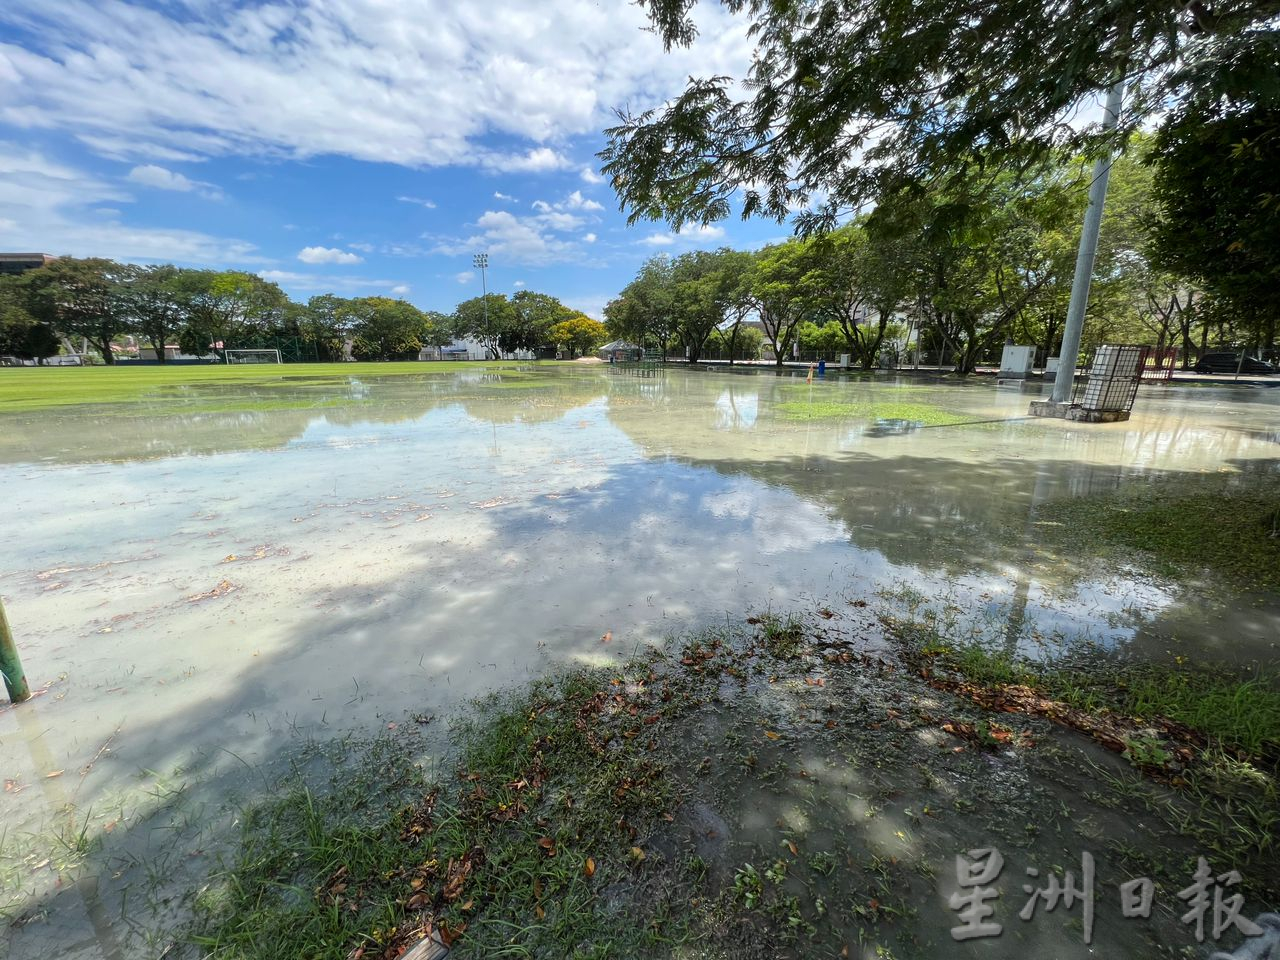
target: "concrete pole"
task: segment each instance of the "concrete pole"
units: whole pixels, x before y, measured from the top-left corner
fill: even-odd
[[[1071,397],[1083,326],[1112,159],[1109,155],[1098,158],[1095,165],[1078,253],[1056,377],[1051,397],[1053,403],[1067,403]],[[1108,90],[1102,126],[1104,132],[1116,126],[1123,99],[1124,81],[1117,81]]]
[[[2,600],[0,600],[0,668],[11,703],[17,704],[30,699],[31,693],[23,669],[15,642],[5,614]]]

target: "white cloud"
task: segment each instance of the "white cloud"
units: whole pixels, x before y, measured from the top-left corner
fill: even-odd
[[[353,242],[346,244],[350,249],[354,249],[364,253],[372,253],[375,249],[374,245],[366,242]]]
[[[363,258],[356,254],[347,252],[336,248],[328,248],[320,246],[304,247],[297,255],[297,259],[307,264],[354,264],[363,262]]]
[[[568,168],[572,163],[563,155],[550,147],[538,147],[521,154],[495,153],[483,153],[478,156],[481,167],[494,172],[511,173],[544,173]]]
[[[591,211],[604,211],[603,205],[591,199],[584,198],[581,191],[575,190],[566,198],[565,205],[569,209]]]
[[[194,192],[203,197],[216,200],[223,199],[222,191],[216,186],[202,181],[191,180],[184,175],[154,164],[134,166],[126,178],[131,182],[157,189],[181,192]]]
[[[637,110],[660,103],[681,89],[689,74],[744,76],[753,49],[742,18],[737,21],[718,4],[698,4],[699,41],[666,55],[638,5],[587,0],[497,0],[486,5],[433,0],[388,5],[382,0],[266,0],[248,5],[195,0],[149,5],[129,0],[61,0],[44,4],[0,3],[5,95],[0,120],[14,127],[69,130],[103,154],[176,162],[210,156],[308,157],[331,154],[416,167],[455,164],[524,172],[575,168],[551,145],[598,133],[622,104]],[[512,144],[505,153],[483,145],[487,136]]]
[[[408,291],[409,287],[396,280],[377,279],[345,275],[330,275],[305,273],[275,269],[267,269],[257,272],[261,278],[277,283],[288,291],[351,293],[387,292],[396,294]]]
[[[475,277],[475,273],[472,271],[462,271],[454,275],[455,281],[460,284],[465,284],[471,282]]]
[[[724,228],[716,225],[701,225],[686,227],[679,232],[678,236],[684,239],[690,239],[695,242],[716,240],[724,238],[726,233]]]
[[[409,285],[405,284],[400,284],[391,288],[391,293],[399,296],[407,295],[411,289]]]
[[[476,222],[477,231],[464,238],[439,238],[430,252],[452,256],[484,250],[509,262],[530,265],[545,265],[558,262],[576,262],[580,260],[579,244],[555,236],[556,232],[573,229],[581,223],[574,215],[552,212],[522,218],[508,211],[486,211]]]
[[[523,280],[517,280],[512,284],[516,288],[523,288],[526,286],[526,282]]]
[[[595,243],[598,239],[596,233],[590,232],[583,236],[583,241],[588,244]]]
[[[118,221],[119,210],[94,206],[101,203],[127,203],[134,198],[117,184],[108,183],[27,146],[0,141],[0,208],[6,215],[0,223],[0,247],[78,256],[98,256],[138,262],[160,261],[204,265],[241,265],[264,262],[253,243],[192,230],[161,227],[139,227]]]
[[[655,247],[671,246],[676,244],[687,245],[694,245],[713,242],[725,237],[725,228],[715,225],[685,227],[674,234],[663,232],[656,232],[637,241],[640,244]]]
[[[396,197],[397,201],[402,202],[419,205],[427,209],[436,209],[437,205],[433,200],[404,195]]]
[[[516,197],[501,192],[495,191],[493,195],[494,199],[501,201],[514,203],[518,201]]]
[[[580,178],[586,183],[592,185],[603,183],[605,178],[601,175],[591,166],[584,166],[580,172]]]

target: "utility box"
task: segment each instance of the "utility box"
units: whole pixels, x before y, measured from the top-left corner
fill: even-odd
[[[1026,346],[1006,344],[1003,349],[999,374],[999,379],[1024,379],[1030,374],[1033,365],[1036,347],[1032,346]]]
[[[1044,371],[1044,376],[1046,379],[1055,378],[1060,364],[1060,357],[1049,357],[1046,361]]]

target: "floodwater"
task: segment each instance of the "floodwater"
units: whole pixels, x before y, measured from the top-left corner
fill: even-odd
[[[1065,561],[1041,546],[1033,524],[1037,505],[1058,497],[1100,495],[1134,479],[1231,472],[1242,482],[1280,470],[1280,389],[1143,387],[1132,420],[1118,425],[1079,425],[1024,417],[1032,395],[976,384],[818,382],[754,373],[674,371],[644,380],[593,367],[378,378],[363,366],[347,381],[298,380],[279,386],[201,384],[141,402],[0,415],[0,485],[7,507],[0,539],[0,588],[37,698],[20,709],[1,708],[0,909],[31,918],[6,936],[13,956],[121,957],[133,913],[107,875],[74,882],[64,841],[109,833],[182,795],[213,806],[306,736],[322,737],[445,714],[466,700],[566,661],[598,662],[696,625],[861,596],[960,613],[1027,654],[1083,638],[1129,656],[1159,658],[1175,653],[1243,665],[1275,657],[1280,600],[1269,595],[1224,604],[1209,587],[1178,587],[1145,574]],[[838,398],[940,406],[976,422],[924,427],[906,418],[793,420],[780,406]],[[152,834],[138,857],[200,857]],[[52,834],[63,836],[62,855],[40,851]]]

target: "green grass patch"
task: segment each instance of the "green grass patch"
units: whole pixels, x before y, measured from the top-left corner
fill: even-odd
[[[1250,478],[1247,484],[1234,480],[1171,480],[1143,484],[1109,496],[1059,500],[1045,505],[1038,510],[1038,526],[1051,541],[1079,553],[1136,561],[1157,573],[1179,579],[1208,572],[1235,589],[1280,591],[1280,482],[1272,478]]]
[[[451,361],[431,362],[302,364],[254,364],[182,366],[40,367],[0,368],[0,412],[22,412],[81,404],[107,404],[169,399],[185,390],[214,389],[227,387],[304,389],[341,386],[355,380],[479,372],[501,372],[503,383],[530,376],[529,362],[513,361],[463,364]]]
[[[796,396],[795,391],[789,391],[783,395],[789,397],[774,406],[780,418],[797,421],[830,420],[858,420],[868,422],[880,420],[898,420],[914,422],[926,426],[944,426],[975,422],[979,419],[971,415],[956,412],[929,402],[906,400],[876,400],[858,397],[834,399],[827,395],[820,394],[818,399],[811,400],[803,396]]]
[[[300,776],[275,791],[276,797],[246,812],[239,856],[200,896],[192,939],[209,957],[272,958],[294,954],[311,958],[390,957],[433,929],[457,941],[458,956],[635,956],[673,938],[681,928],[674,901],[645,897],[643,915],[620,916],[601,897],[606,888],[619,900],[645,863],[644,831],[672,801],[670,781],[650,748],[665,716],[658,690],[647,691],[645,667],[629,674],[578,671],[535,683],[525,691],[491,701],[455,731],[460,750],[455,771],[430,781],[413,764],[401,740],[385,739],[352,748],[356,753],[320,791]]]
[[[1166,666],[1105,660],[1082,667],[1079,659],[1063,663],[1031,662],[977,643],[953,645],[940,640],[920,623],[894,623],[893,633],[940,668],[957,674],[973,683],[992,688],[1016,685],[1029,687],[1046,697],[1090,713],[1108,712],[1141,720],[1163,716],[1201,735],[1211,744],[1271,762],[1280,760],[1280,684],[1274,676],[1261,675],[1245,676],[1179,662]]]
[[[775,407],[782,420],[860,420],[871,422],[878,420],[908,420],[924,426],[948,426],[976,421],[977,417],[943,407],[922,397],[928,391],[918,387],[894,387],[889,399],[880,391],[875,398],[825,387],[811,388],[788,385],[780,390],[780,400]]]

